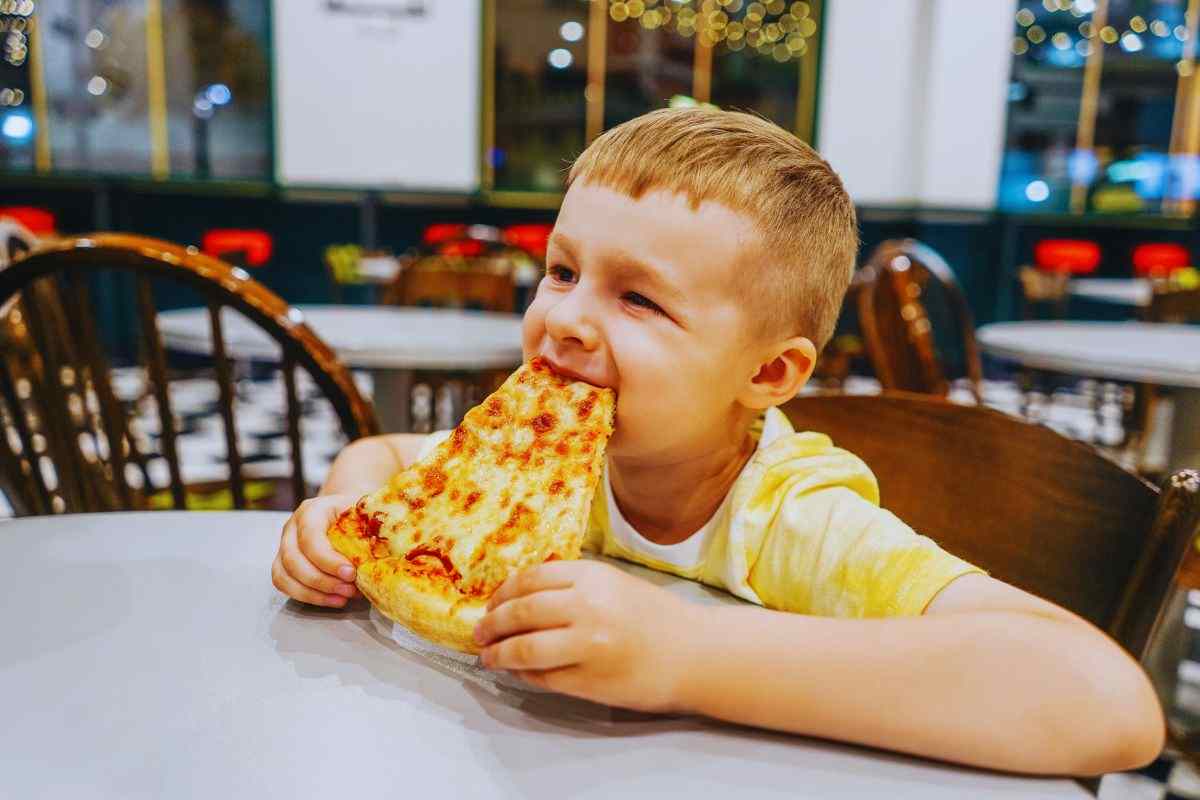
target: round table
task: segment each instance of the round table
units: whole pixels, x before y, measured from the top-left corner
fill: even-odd
[[[1145,307],[1150,305],[1154,293],[1149,279],[1123,279],[1081,278],[1071,280],[1068,284],[1069,294],[1087,299],[1111,304],[1136,307]]]
[[[407,431],[411,428],[409,398],[414,370],[467,371],[514,368],[521,363],[521,315],[439,309],[328,305],[295,307],[293,311],[350,367],[371,370],[374,382],[374,405],[384,431]],[[158,325],[166,347],[177,351],[206,355],[213,353],[208,309],[190,308],[159,313]],[[235,310],[223,309],[222,320],[227,352],[232,359],[277,361],[281,358],[279,344]]]
[[[374,624],[367,610],[323,611],[287,601],[270,586],[268,571],[285,515],[269,513],[158,512],[21,519],[0,524],[0,558],[9,568],[0,589],[0,625],[6,634],[0,661],[6,723],[0,731],[0,768],[7,797],[509,797],[518,798],[705,797],[1018,798],[1086,798],[1075,782],[1004,775],[691,718],[656,717],[471,680],[400,646]],[[658,579],[694,592],[703,587],[659,574]]]
[[[1146,383],[1172,388],[1174,411],[1167,467],[1172,470],[1187,467],[1200,467],[1200,327],[1136,322],[1011,322],[990,324],[978,329],[977,339],[985,352],[1029,367],[1068,374]]]

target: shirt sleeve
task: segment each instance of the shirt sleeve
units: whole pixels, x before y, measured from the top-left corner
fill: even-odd
[[[957,577],[982,570],[942,550],[935,542],[915,532],[898,518],[848,487],[827,485],[814,490],[790,493],[781,503],[762,541],[762,546],[750,572],[749,583],[766,607],[805,614],[853,618],[921,615],[934,596]]]

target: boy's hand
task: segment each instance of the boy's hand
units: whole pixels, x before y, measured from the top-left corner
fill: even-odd
[[[354,584],[355,570],[350,561],[333,549],[326,535],[327,528],[341,512],[358,502],[358,495],[332,494],[304,500],[284,526],[278,551],[271,570],[273,585],[289,597],[309,604],[339,608],[343,607],[348,599],[361,596]]]
[[[475,628],[475,639],[484,649],[480,658],[485,668],[511,671],[534,685],[612,705],[654,712],[677,709],[679,689],[688,661],[685,643],[697,608],[662,589],[605,564],[592,561],[554,561],[512,576],[493,596],[486,615]]]

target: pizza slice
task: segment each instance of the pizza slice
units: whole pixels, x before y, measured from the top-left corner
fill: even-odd
[[[358,589],[385,615],[431,641],[467,653],[479,652],[471,635],[490,598],[510,574],[546,561],[578,558],[613,419],[615,393],[555,374],[545,360],[536,358],[513,373],[499,389],[466,414],[462,423],[428,455],[396,475],[387,485],[341,514],[327,532],[332,545],[356,565]]]

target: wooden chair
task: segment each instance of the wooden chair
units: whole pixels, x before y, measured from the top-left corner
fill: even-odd
[[[966,300],[951,269],[933,249],[913,239],[887,240],[879,245],[860,272],[859,287],[854,293],[867,354],[883,388],[944,396],[949,393],[950,383],[934,337],[933,324],[925,301],[934,284],[947,305],[960,341],[969,387],[977,403],[982,401],[982,371],[978,345],[975,339],[973,318]]]
[[[378,432],[373,409],[360,395],[348,371],[283,300],[249,278],[245,272],[190,248],[142,237],[117,234],[99,234],[44,243],[0,273],[0,323],[5,334],[0,369],[0,409],[7,423],[7,434],[0,443],[0,474],[10,501],[18,515],[146,508],[161,489],[168,488],[173,509],[188,507],[177,445],[178,425],[169,393],[166,355],[157,326],[153,280],[181,284],[199,293],[208,306],[229,472],[228,488],[235,508],[247,507],[246,487],[234,413],[234,387],[222,329],[221,308],[237,310],[280,344],[291,455],[291,489],[296,501],[306,496],[296,368],[306,371],[331,404],[345,436],[351,440]],[[125,274],[125,284],[134,286],[142,355],[154,398],[161,435],[161,453],[151,453],[130,426],[129,413],[115,394],[109,362],[93,317],[90,285],[100,275],[113,279],[112,273]],[[158,455],[165,459],[169,480],[157,485],[147,464]]]
[[[0,270],[13,260],[29,252],[37,243],[38,237],[17,220],[7,217],[0,217]]]
[[[1200,288],[1183,287],[1166,280],[1155,280],[1153,284],[1153,291],[1150,304],[1144,311],[1144,319],[1151,322],[1183,324],[1200,321]]]
[[[515,312],[514,260],[506,248],[489,244],[488,249],[475,256],[435,254],[418,257],[409,262],[383,296],[383,304],[505,313]],[[508,375],[507,371],[468,372],[437,370],[421,370],[414,374],[411,402],[414,432],[424,432],[456,423],[466,411],[496,389]],[[487,244],[472,239],[463,241],[473,244]]]
[[[416,259],[409,263],[385,293],[383,299],[384,305],[396,305],[450,308],[511,313],[514,309],[515,292],[511,271],[502,256],[466,259],[461,257],[435,255]]]
[[[1022,317],[1028,320],[1042,318],[1060,319],[1066,316],[1069,294],[1070,274],[1065,272],[1044,270],[1027,265],[1019,268],[1018,277],[1021,290],[1021,305]]]
[[[956,405],[938,398],[904,393],[886,393],[876,396],[813,396],[794,399],[781,408],[798,429],[827,433],[836,444],[862,457],[878,478],[883,506],[946,549],[989,571],[991,575],[1068,608],[1108,632],[1136,658],[1144,655],[1174,578],[1194,540],[1200,520],[1200,472],[1186,469],[1169,477],[1162,491],[1083,444],[1044,428],[984,407]]]

